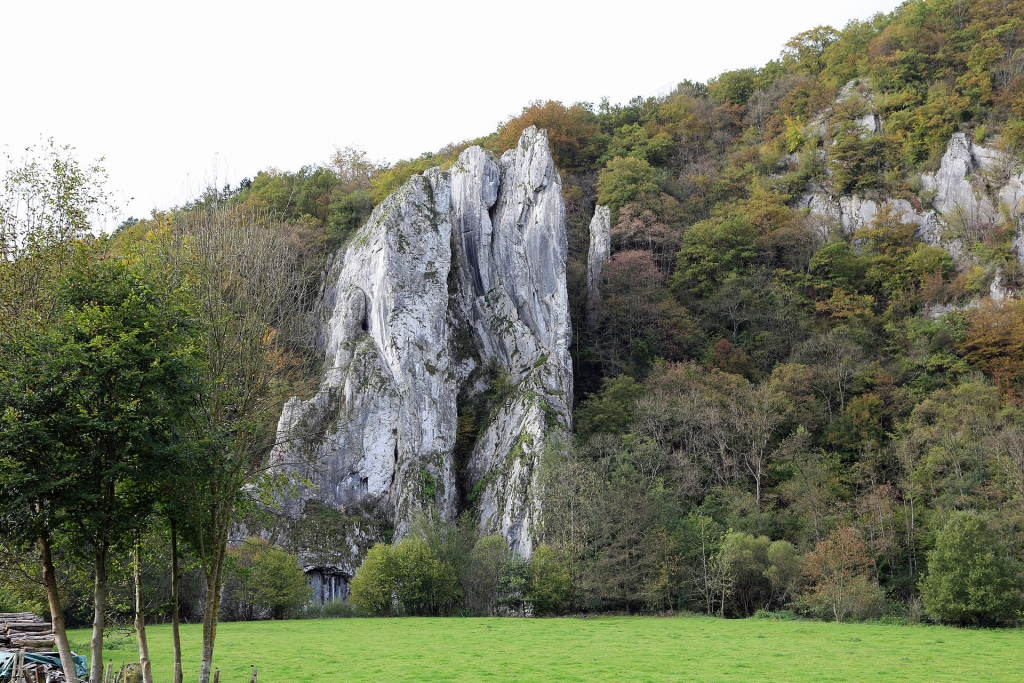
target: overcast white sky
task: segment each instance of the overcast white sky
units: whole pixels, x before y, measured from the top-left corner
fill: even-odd
[[[115,2],[90,1],[0,0],[2,87],[0,142],[15,157],[42,136],[75,146],[81,160],[103,156],[124,214],[138,216],[185,201],[217,174],[219,184],[236,182],[270,166],[290,170],[327,160],[336,146],[359,145],[374,158],[394,161],[489,132],[532,100],[597,101],[606,96],[614,102],[665,92],[685,78],[701,82],[727,69],[761,65],[777,56],[788,37],[823,23],[840,28],[849,20],[896,8],[897,0],[761,0],[663,1],[462,0],[349,2],[176,0]]]

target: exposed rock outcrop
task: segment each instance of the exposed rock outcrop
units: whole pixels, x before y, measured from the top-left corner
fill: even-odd
[[[570,429],[572,396],[571,335],[565,274],[567,252],[564,209],[559,176],[549,152],[546,133],[531,127],[523,133],[518,145],[498,159],[477,146],[465,150],[449,172],[433,169],[414,177],[378,207],[335,264],[323,300],[334,307],[327,323],[325,371],[317,394],[308,400],[290,399],[279,421],[279,445],[272,457],[281,470],[305,475],[308,482],[282,504],[286,515],[297,516],[310,498],[338,510],[358,509],[383,518],[401,537],[417,510],[430,507],[451,521],[463,508],[476,510],[483,531],[498,531],[521,555],[531,555],[539,509],[538,464],[558,432]],[[490,412],[460,421],[460,410],[487,395]],[[298,469],[302,460],[315,463],[311,469]]]
[[[916,206],[906,199],[888,199],[889,208],[906,221],[918,225],[918,236],[927,243],[944,245],[955,257],[961,256],[962,246],[957,237],[958,232],[975,229],[1001,221],[1004,212],[1016,223],[1019,233],[1024,215],[1024,174],[1015,173],[1011,159],[1001,152],[973,144],[964,133],[957,133],[952,136],[937,172],[921,175],[920,203]],[[841,226],[845,232],[852,233],[871,222],[880,208],[880,200],[849,195],[833,198],[820,190],[804,194],[797,205],[824,219],[821,230],[826,231],[829,222]],[[1019,260],[1024,261],[1024,240],[1019,237],[1015,239]]]
[[[436,504],[447,517],[455,512],[455,492],[450,455],[454,442],[457,388],[445,379],[450,369],[447,316],[448,293],[447,280],[451,257],[450,187],[447,176],[435,169],[413,178],[378,207],[346,251],[330,296],[336,301],[328,326],[324,375],[318,394],[308,401],[289,400],[278,423],[281,443],[273,458],[283,467],[309,458],[316,466],[309,474],[317,488],[306,488],[286,508],[291,515],[300,512],[294,505],[310,495],[339,509],[370,502],[406,516],[419,504],[423,488],[431,481]]]
[[[818,231],[826,238],[832,226],[841,227],[845,233],[851,234],[871,223],[875,217],[882,203],[888,203],[890,210],[904,221],[917,225],[919,235],[926,241],[933,244],[940,242],[938,221],[933,211],[918,212],[910,202],[904,199],[891,199],[885,202],[853,195],[834,197],[820,191],[804,194],[797,203],[798,208],[810,209],[811,214],[823,220],[818,225]]]
[[[587,265],[588,269],[588,310],[587,325],[592,328],[596,325],[597,307],[600,300],[599,281],[603,266],[610,256],[611,244],[610,210],[608,206],[597,205],[589,227],[590,240]]]
[[[955,133],[949,143],[937,173],[922,175],[922,194],[930,199],[941,225],[953,226],[953,232],[966,231],[997,223],[1001,220],[1003,210],[1021,228],[1021,219],[1024,214],[1024,174],[1014,174],[1012,160],[1002,152],[973,144],[964,133]],[[1015,240],[1018,250],[1018,259],[1024,259],[1021,241]],[[943,235],[937,234],[933,238],[936,242]],[[924,235],[925,240],[932,236]]]

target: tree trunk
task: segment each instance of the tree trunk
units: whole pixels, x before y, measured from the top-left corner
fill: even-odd
[[[107,564],[108,544],[104,541],[97,547],[95,557],[94,608],[94,615],[93,630],[91,642],[91,654],[92,662],[90,672],[90,681],[100,681],[103,674],[103,659],[102,654],[105,623],[105,609],[107,594]]]
[[[171,520],[171,593],[172,601],[171,610],[174,663],[174,674],[173,683],[182,683],[183,679],[179,622],[179,606],[178,602],[179,586],[179,579],[176,531],[175,521]]]
[[[206,599],[204,609],[202,655],[202,659],[199,683],[209,683],[211,671],[217,624],[216,614],[219,607],[219,590],[212,579],[208,578],[207,582]]]
[[[142,670],[143,683],[153,683],[145,626],[141,568],[141,539],[137,537],[135,545],[134,558],[135,602],[135,627],[137,635],[140,663]]]
[[[756,499],[756,507],[759,518],[761,514],[761,477],[762,467],[759,465],[756,469],[755,479]],[[760,524],[760,519],[759,520],[759,526]]]
[[[199,683],[209,683],[216,636],[217,623],[221,593],[220,589],[221,577],[221,570],[226,552],[226,534],[214,550],[214,555],[207,574],[207,581],[206,600],[204,608],[202,658]]]
[[[49,540],[48,536],[41,536],[38,542],[41,554],[41,561],[54,634],[54,638],[66,679],[68,683],[77,683],[78,679],[66,633],[62,609],[55,576]]]

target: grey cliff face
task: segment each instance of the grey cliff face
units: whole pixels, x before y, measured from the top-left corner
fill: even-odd
[[[808,209],[811,215],[820,219],[818,229],[825,239],[833,225],[850,234],[871,223],[883,203],[902,220],[917,226],[918,237],[927,243],[944,246],[956,260],[963,256],[963,246],[956,236],[958,227],[967,224],[978,226],[998,223],[1003,211],[1016,223],[1017,235],[1014,241],[1019,262],[1024,260],[1024,197],[1024,174],[1016,174],[1014,160],[1002,152],[976,145],[963,133],[954,133],[949,141],[938,171],[920,175],[920,189],[914,203],[905,199],[882,200],[854,195],[832,196],[819,187],[804,194],[798,201],[799,207]],[[876,106],[876,97],[870,82],[864,79],[855,79],[840,89],[836,103],[856,101],[862,106],[863,116],[856,120],[864,137],[881,134],[885,126]],[[826,118],[822,115],[812,123],[820,135],[826,135]]]
[[[446,284],[451,257],[450,188],[446,175],[434,169],[414,178],[377,208],[348,248],[331,294],[335,302],[328,325],[324,374],[318,393],[306,403],[293,398],[286,404],[279,423],[280,446],[273,456],[284,467],[311,455],[316,468],[309,473],[320,489],[304,489],[293,505],[312,497],[342,509],[370,501],[408,516],[424,502],[420,494],[434,482],[435,502],[444,514],[451,514],[455,505],[450,463],[456,421],[455,390],[445,378],[450,371],[446,317],[448,293]]]
[[[599,282],[602,268],[610,256],[611,244],[610,210],[608,206],[597,205],[589,227],[590,241],[588,255],[588,316],[587,323],[592,329],[596,324],[597,305],[600,300]]]
[[[932,202],[940,222],[945,224],[967,222],[981,224],[998,222],[1004,209],[1017,223],[1019,231],[1024,210],[1024,174],[1014,174],[1012,161],[1002,152],[973,144],[964,133],[955,133],[949,142],[938,172],[922,176],[922,191],[933,195]],[[1023,259],[1019,235],[1015,242],[1018,249],[1018,260]]]
[[[1024,227],[1024,174],[1014,174],[1012,161],[1001,152],[973,144],[964,133],[955,133],[950,140],[937,172],[922,175],[919,195],[930,208],[916,207],[905,199],[888,200],[889,208],[904,220],[917,226],[918,236],[927,243],[943,245],[955,258],[962,255],[962,245],[951,235],[950,226],[966,223],[982,224],[999,222],[1003,210],[1016,222],[1018,234]],[[882,202],[853,195],[834,197],[821,192],[810,192],[801,197],[800,204],[814,215],[842,226],[845,232],[852,233],[874,220]],[[1015,240],[1019,261],[1024,261],[1024,240],[1019,233]]]
[[[336,509],[371,511],[403,534],[416,511],[430,507],[449,521],[469,507],[479,514],[481,531],[501,533],[517,553],[531,555],[539,512],[538,463],[557,432],[571,428],[572,372],[569,351],[571,336],[565,275],[567,248],[560,180],[549,152],[546,134],[531,127],[524,132],[517,147],[497,159],[477,146],[464,151],[450,172],[433,169],[411,179],[377,208],[337,262],[323,301],[334,304],[327,324],[325,369],[318,393],[307,401],[289,400],[280,419],[274,461],[281,470],[304,475],[312,484],[282,503],[285,513],[296,517],[311,498]],[[456,463],[455,451],[460,405],[485,393],[496,375],[511,389],[479,425],[467,463]],[[304,459],[315,464],[308,470],[295,464]]]
[[[871,223],[883,202],[854,195],[846,195],[834,197],[821,192],[806,193],[798,202],[798,207],[809,209],[811,214],[825,220],[818,229],[824,239],[828,236],[828,222],[842,227],[844,233],[851,234]],[[888,200],[889,208],[903,220],[915,224],[923,238],[930,243],[937,243],[938,237],[933,239],[927,236],[939,234],[934,212],[917,212],[909,201],[902,199]]]

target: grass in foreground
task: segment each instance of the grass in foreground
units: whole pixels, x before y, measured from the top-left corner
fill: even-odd
[[[222,683],[248,683],[251,665],[258,666],[260,683],[446,681],[471,682],[632,681],[771,681],[775,683],[809,681],[1015,681],[1024,676],[1024,633],[1020,630],[966,630],[942,627],[687,618],[610,617],[606,618],[523,619],[467,618],[337,619],[220,624],[215,659]],[[171,632],[169,626],[147,627],[156,683],[169,683],[172,670]],[[201,625],[182,626],[185,681],[197,679]],[[118,668],[123,661],[138,661],[133,641],[104,653]],[[74,644],[88,644],[89,632],[81,630],[68,633]]]

